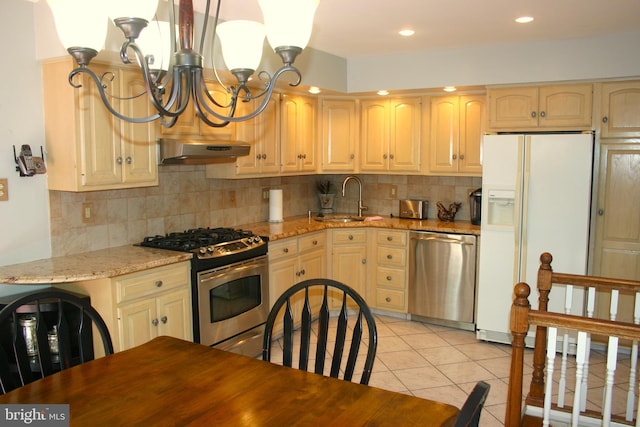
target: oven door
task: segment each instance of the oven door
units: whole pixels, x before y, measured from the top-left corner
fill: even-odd
[[[198,273],[198,300],[200,336],[200,343],[207,345],[214,345],[265,323],[269,312],[268,281],[268,267],[266,255],[254,259],[233,264],[223,267]]]

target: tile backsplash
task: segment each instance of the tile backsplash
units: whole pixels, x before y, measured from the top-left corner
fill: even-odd
[[[262,199],[263,189],[283,188],[283,213],[285,218],[319,211],[320,206],[316,193],[316,182],[330,180],[340,193],[342,180],[348,175],[317,175],[229,180],[205,178],[205,166],[160,166],[158,187],[78,193],[49,191],[52,251],[53,257],[137,243],[147,236],[200,227],[235,227],[268,220],[269,210],[268,200]],[[458,177],[358,175],[363,182],[363,204],[369,207],[365,214],[398,215],[398,199],[416,198],[429,200],[428,218],[436,218],[436,201],[442,201],[447,204],[455,201],[463,203],[456,218],[469,221],[468,193],[481,185],[481,177]],[[351,181],[347,186],[345,199],[339,193],[335,199],[334,212],[357,213],[358,186]],[[91,218],[84,219],[85,208],[91,208]],[[392,188],[396,195],[392,197]]]

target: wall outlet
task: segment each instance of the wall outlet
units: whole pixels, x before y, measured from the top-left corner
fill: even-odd
[[[4,178],[0,179],[0,201],[8,201],[8,180],[7,178]]]
[[[262,191],[262,200],[269,200],[269,188],[263,188]]]
[[[83,203],[82,206],[82,222],[85,223],[93,222],[94,218],[94,212],[93,203]]]

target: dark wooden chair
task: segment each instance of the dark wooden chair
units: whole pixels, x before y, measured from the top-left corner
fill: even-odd
[[[374,318],[364,299],[354,290],[345,284],[329,279],[311,279],[296,284],[281,295],[275,303],[267,319],[263,344],[263,360],[271,361],[274,327],[282,309],[283,335],[283,366],[293,366],[294,330],[299,328],[299,343],[300,347],[298,368],[307,371],[310,358],[315,357],[314,373],[323,374],[325,370],[325,359],[329,353],[329,340],[334,338],[335,331],[335,342],[333,346],[329,376],[338,378],[342,369],[343,374],[342,379],[352,381],[362,342],[366,342],[366,349],[363,348],[364,364],[360,384],[368,384],[374,363],[377,346],[377,331]],[[313,329],[317,336],[316,352],[310,353]],[[346,362],[342,368],[344,349],[350,342]],[[330,319],[330,310],[335,306],[338,319]],[[298,308],[299,316],[294,315],[294,307]],[[354,316],[349,315],[350,311],[356,311]]]
[[[94,359],[93,325],[100,336],[106,356],[113,353],[113,345],[107,326],[96,310],[90,306],[89,300],[64,291],[47,289],[16,298],[0,311],[0,394],[6,393],[21,386],[59,371]],[[32,330],[29,324],[34,325]]]
[[[476,382],[476,384],[463,405],[453,427],[478,427],[480,416],[490,389],[490,385],[483,381]]]

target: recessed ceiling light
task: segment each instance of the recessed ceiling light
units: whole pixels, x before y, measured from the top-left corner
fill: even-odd
[[[317,94],[321,92],[320,88],[319,88],[315,86],[311,86],[308,91],[313,94]]]
[[[444,91],[449,92],[453,92],[457,90],[455,86],[445,86],[443,89]]]
[[[403,29],[399,31],[398,34],[405,37],[409,37],[415,34],[415,31],[411,29]]]
[[[523,16],[515,19],[516,22],[519,23],[529,23],[533,21],[534,19],[533,17],[527,16]]]
[[[379,90],[377,93],[378,95],[385,96],[389,94],[388,90]]]

